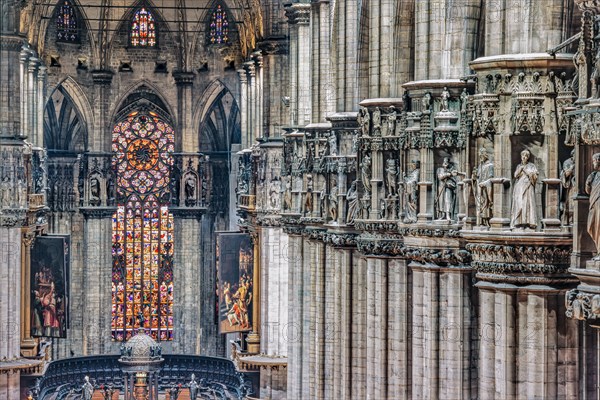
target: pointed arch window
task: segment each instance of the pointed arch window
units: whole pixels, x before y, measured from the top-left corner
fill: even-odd
[[[157,41],[155,21],[151,12],[145,8],[137,10],[133,18],[131,26],[131,45],[135,47],[152,47],[156,46],[156,39]]]
[[[69,0],[65,0],[59,8],[56,16],[57,34],[57,41],[77,43],[79,40],[79,35],[75,10],[72,4]]]
[[[211,16],[209,29],[209,38],[211,44],[225,44],[229,43],[229,23],[227,14],[223,7],[219,4],[214,10]]]
[[[113,216],[112,243],[113,266],[112,271],[112,339],[118,341],[128,340],[141,326],[157,341],[173,340],[173,217],[168,208],[171,166],[173,165],[174,135],[173,129],[155,114],[134,112],[114,127],[112,144],[113,156],[113,166],[116,172],[117,210]]]

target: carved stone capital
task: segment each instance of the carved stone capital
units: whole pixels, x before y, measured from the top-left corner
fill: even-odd
[[[193,72],[181,71],[174,71],[172,74],[174,78],[175,82],[178,86],[187,86],[192,85],[195,77],[195,75]]]
[[[306,3],[293,3],[295,4],[288,5],[285,9],[285,13],[288,19],[288,23],[292,25],[298,24],[299,25],[308,25],[310,20],[311,5]]]
[[[11,228],[15,227],[20,226],[25,222],[27,217],[25,209],[2,209],[0,212],[0,227]]]
[[[81,207],[79,209],[86,219],[99,219],[112,218],[112,217],[116,211],[116,207]]]
[[[91,71],[92,77],[94,83],[100,85],[109,85],[111,84],[114,73],[112,71],[108,70],[93,70],[95,71]]]

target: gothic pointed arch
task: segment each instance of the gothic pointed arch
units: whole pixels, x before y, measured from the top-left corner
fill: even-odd
[[[165,121],[175,127],[174,113],[166,100],[159,90],[152,85],[148,81],[143,81],[128,89],[125,94],[119,102],[112,119],[115,122],[122,120],[131,113],[137,111],[152,111]]]
[[[194,120],[197,121],[199,128],[199,137],[200,149],[203,151],[227,151],[231,148],[231,144],[240,143],[241,139],[240,118],[239,107],[234,95],[224,83],[219,80],[215,80],[205,91],[201,101],[196,111]]]
[[[77,98],[83,94],[80,93],[73,96],[73,81],[66,80],[55,88],[49,97],[45,107],[43,126],[44,128],[44,146],[51,152],[80,152],[85,150],[87,146],[87,121],[83,114],[80,106],[86,99]],[[79,101],[74,101],[75,97]]]

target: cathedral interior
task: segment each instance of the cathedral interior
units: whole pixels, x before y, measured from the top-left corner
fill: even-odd
[[[0,398],[9,400],[346,399],[600,399],[600,0],[0,0]]]

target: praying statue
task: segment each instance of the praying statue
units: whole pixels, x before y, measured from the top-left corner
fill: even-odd
[[[539,174],[537,167],[533,163],[529,162],[531,155],[530,151],[526,149],[521,152],[521,162],[517,167],[514,174],[515,181],[513,191],[511,217],[511,228],[520,228],[535,229],[537,226],[537,215],[535,193],[535,187]]]
[[[594,258],[594,260],[600,260],[600,153],[595,153],[592,157],[593,172],[586,178],[585,188],[586,192],[589,196],[589,209],[587,227],[588,232],[596,246],[597,254]]]

